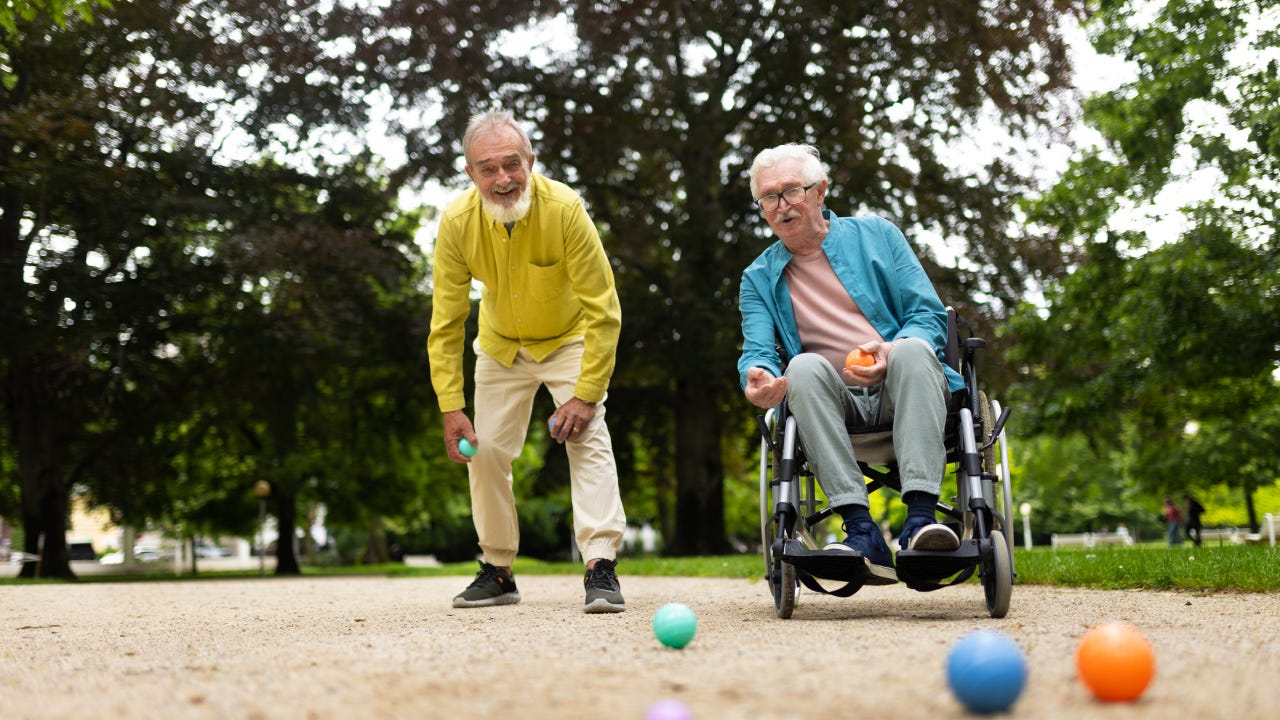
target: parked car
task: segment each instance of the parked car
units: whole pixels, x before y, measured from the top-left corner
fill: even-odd
[[[155,562],[164,559],[160,551],[153,549],[136,549],[134,555],[135,562]],[[103,564],[122,564],[124,561],[124,553],[121,551],[115,551],[103,555],[99,562]]]
[[[196,547],[196,556],[202,558],[216,558],[231,557],[233,553],[230,549],[217,545],[200,545]]]
[[[96,561],[98,558],[91,542],[70,542],[68,545],[68,558],[72,561]]]

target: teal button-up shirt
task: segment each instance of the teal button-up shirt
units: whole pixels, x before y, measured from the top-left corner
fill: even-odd
[[[822,247],[838,279],[877,331],[888,341],[917,336],[933,345],[953,393],[965,386],[960,374],[943,362],[948,327],[946,309],[906,238],[895,225],[879,217],[842,218],[825,209],[823,214],[831,223]],[[743,348],[738,364],[741,386],[745,389],[747,369],[761,366],[776,377],[782,374],[779,342],[787,358],[803,353],[788,286],[783,271],[793,256],[780,240],[771,245],[742,273],[739,303],[742,320]]]

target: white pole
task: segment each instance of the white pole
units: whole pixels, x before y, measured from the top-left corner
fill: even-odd
[[[1029,551],[1032,547],[1032,542],[1029,518],[1031,510],[1029,503],[1023,502],[1020,507],[1020,514],[1022,515],[1023,525],[1024,547]]]
[[[1270,512],[1265,515],[1267,526],[1268,526],[1269,542],[1271,547],[1275,547],[1276,543],[1275,522],[1275,518]]]

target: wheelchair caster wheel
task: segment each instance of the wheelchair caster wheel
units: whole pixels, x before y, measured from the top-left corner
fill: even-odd
[[[1002,618],[1006,616],[1010,605],[1012,589],[1012,568],[1011,557],[1006,539],[1001,531],[993,530],[989,536],[990,552],[985,555],[981,562],[981,579],[988,611],[992,618]]]
[[[777,618],[784,619],[790,618],[795,608],[800,590],[797,571],[794,565],[781,560],[781,549],[772,552],[769,585],[774,601]],[[774,546],[780,548],[782,544],[778,543]]]

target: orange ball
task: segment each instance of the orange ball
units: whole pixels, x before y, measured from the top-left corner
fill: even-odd
[[[1137,628],[1122,622],[1106,622],[1092,628],[1083,635],[1077,649],[1076,661],[1079,677],[1097,699],[1107,702],[1131,702],[1138,699],[1147,688],[1155,673],[1155,655],[1150,643]]]
[[[855,366],[869,367],[875,364],[875,355],[856,348],[848,354],[846,358],[846,368],[851,368]]]

